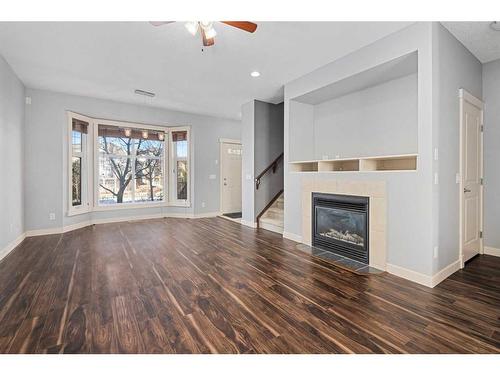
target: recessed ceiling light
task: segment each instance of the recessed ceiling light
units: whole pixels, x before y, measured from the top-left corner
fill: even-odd
[[[260,72],[256,71],[252,71],[250,75],[255,78],[260,76]]]
[[[495,31],[500,31],[500,21],[494,21],[490,23],[490,28]]]

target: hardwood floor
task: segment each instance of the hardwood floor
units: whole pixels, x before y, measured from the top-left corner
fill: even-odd
[[[221,218],[205,219],[163,219],[93,226],[61,235],[28,238],[12,253],[0,263],[0,353],[345,353],[500,353],[500,257],[481,256],[435,288],[430,289],[388,274],[363,276],[357,275],[298,250],[295,243],[265,230],[254,230]]]

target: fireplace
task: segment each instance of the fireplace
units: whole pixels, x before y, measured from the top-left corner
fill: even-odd
[[[369,264],[369,198],[358,196],[330,194],[316,193],[312,193],[312,246],[367,264]]]

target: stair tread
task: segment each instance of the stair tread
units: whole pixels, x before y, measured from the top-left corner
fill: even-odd
[[[281,233],[283,232],[284,222],[284,197],[282,193],[280,196],[266,211],[259,219],[262,227],[269,230],[276,232]]]

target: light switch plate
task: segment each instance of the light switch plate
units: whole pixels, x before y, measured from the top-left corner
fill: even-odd
[[[215,180],[216,179],[216,175],[214,174],[210,174],[209,177],[210,180]]]

